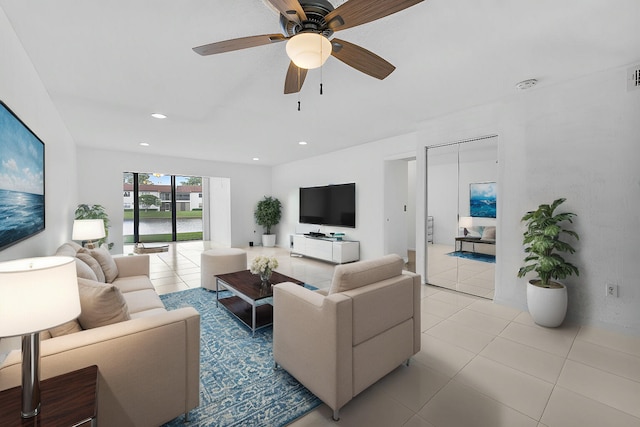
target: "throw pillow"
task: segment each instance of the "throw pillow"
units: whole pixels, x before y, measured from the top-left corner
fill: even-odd
[[[81,313],[78,319],[83,329],[89,329],[120,322],[131,319],[130,318],[126,302],[120,290],[114,285],[106,284],[80,278],[78,278],[78,285],[81,308]]]
[[[488,226],[484,228],[481,239],[485,240],[495,240],[496,238],[496,227],[494,226]]]
[[[68,256],[75,257],[77,250],[71,243],[64,243],[64,244],[60,246],[57,250],[55,254],[57,256]]]
[[[97,276],[93,269],[90,266],[80,259],[76,257],[75,260],[76,267],[77,277],[91,280],[96,281],[98,280]]]
[[[96,259],[92,257],[88,250],[83,248],[77,252],[76,257],[88,265],[94,272],[96,276],[98,282],[105,282],[105,275],[99,263]]]
[[[90,250],[90,253],[93,258],[97,260],[104,273],[106,282],[111,283],[115,280],[118,275],[118,269],[116,264],[111,255],[106,247],[99,247],[99,248]]]
[[[48,330],[52,337],[56,337],[82,331],[82,329],[77,319],[73,320],[65,323],[57,327]]]

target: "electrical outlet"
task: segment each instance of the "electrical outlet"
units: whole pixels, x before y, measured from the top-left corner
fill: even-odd
[[[609,297],[617,297],[618,295],[618,286],[615,284],[607,284],[606,287],[606,296]]]

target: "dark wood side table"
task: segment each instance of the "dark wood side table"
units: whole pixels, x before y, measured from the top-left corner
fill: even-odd
[[[42,427],[53,426],[57,427],[86,426],[97,426],[97,377],[98,367],[94,365],[41,381],[40,385],[41,391],[41,406],[40,413],[35,417],[27,419],[21,418],[21,390],[20,386],[0,392],[0,426],[7,427],[20,427],[33,426]]]

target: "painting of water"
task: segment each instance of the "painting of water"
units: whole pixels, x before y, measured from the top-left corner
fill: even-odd
[[[5,104],[0,101],[0,250],[18,242],[45,229],[44,176],[44,144]]]
[[[484,183],[470,183],[470,216],[475,217],[496,218],[496,182],[488,182]]]

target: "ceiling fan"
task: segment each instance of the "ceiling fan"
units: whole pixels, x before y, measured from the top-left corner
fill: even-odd
[[[301,91],[308,69],[320,67],[330,55],[363,73],[382,80],[395,70],[394,66],[379,56],[359,46],[337,38],[329,39],[335,32],[367,23],[403,10],[424,0],[349,0],[335,9],[328,0],[266,0],[280,13],[280,25],[283,33],[268,34],[245,37],[207,44],[192,49],[197,53],[204,56],[287,41],[286,51],[291,60],[286,76],[284,88],[285,95]]]

